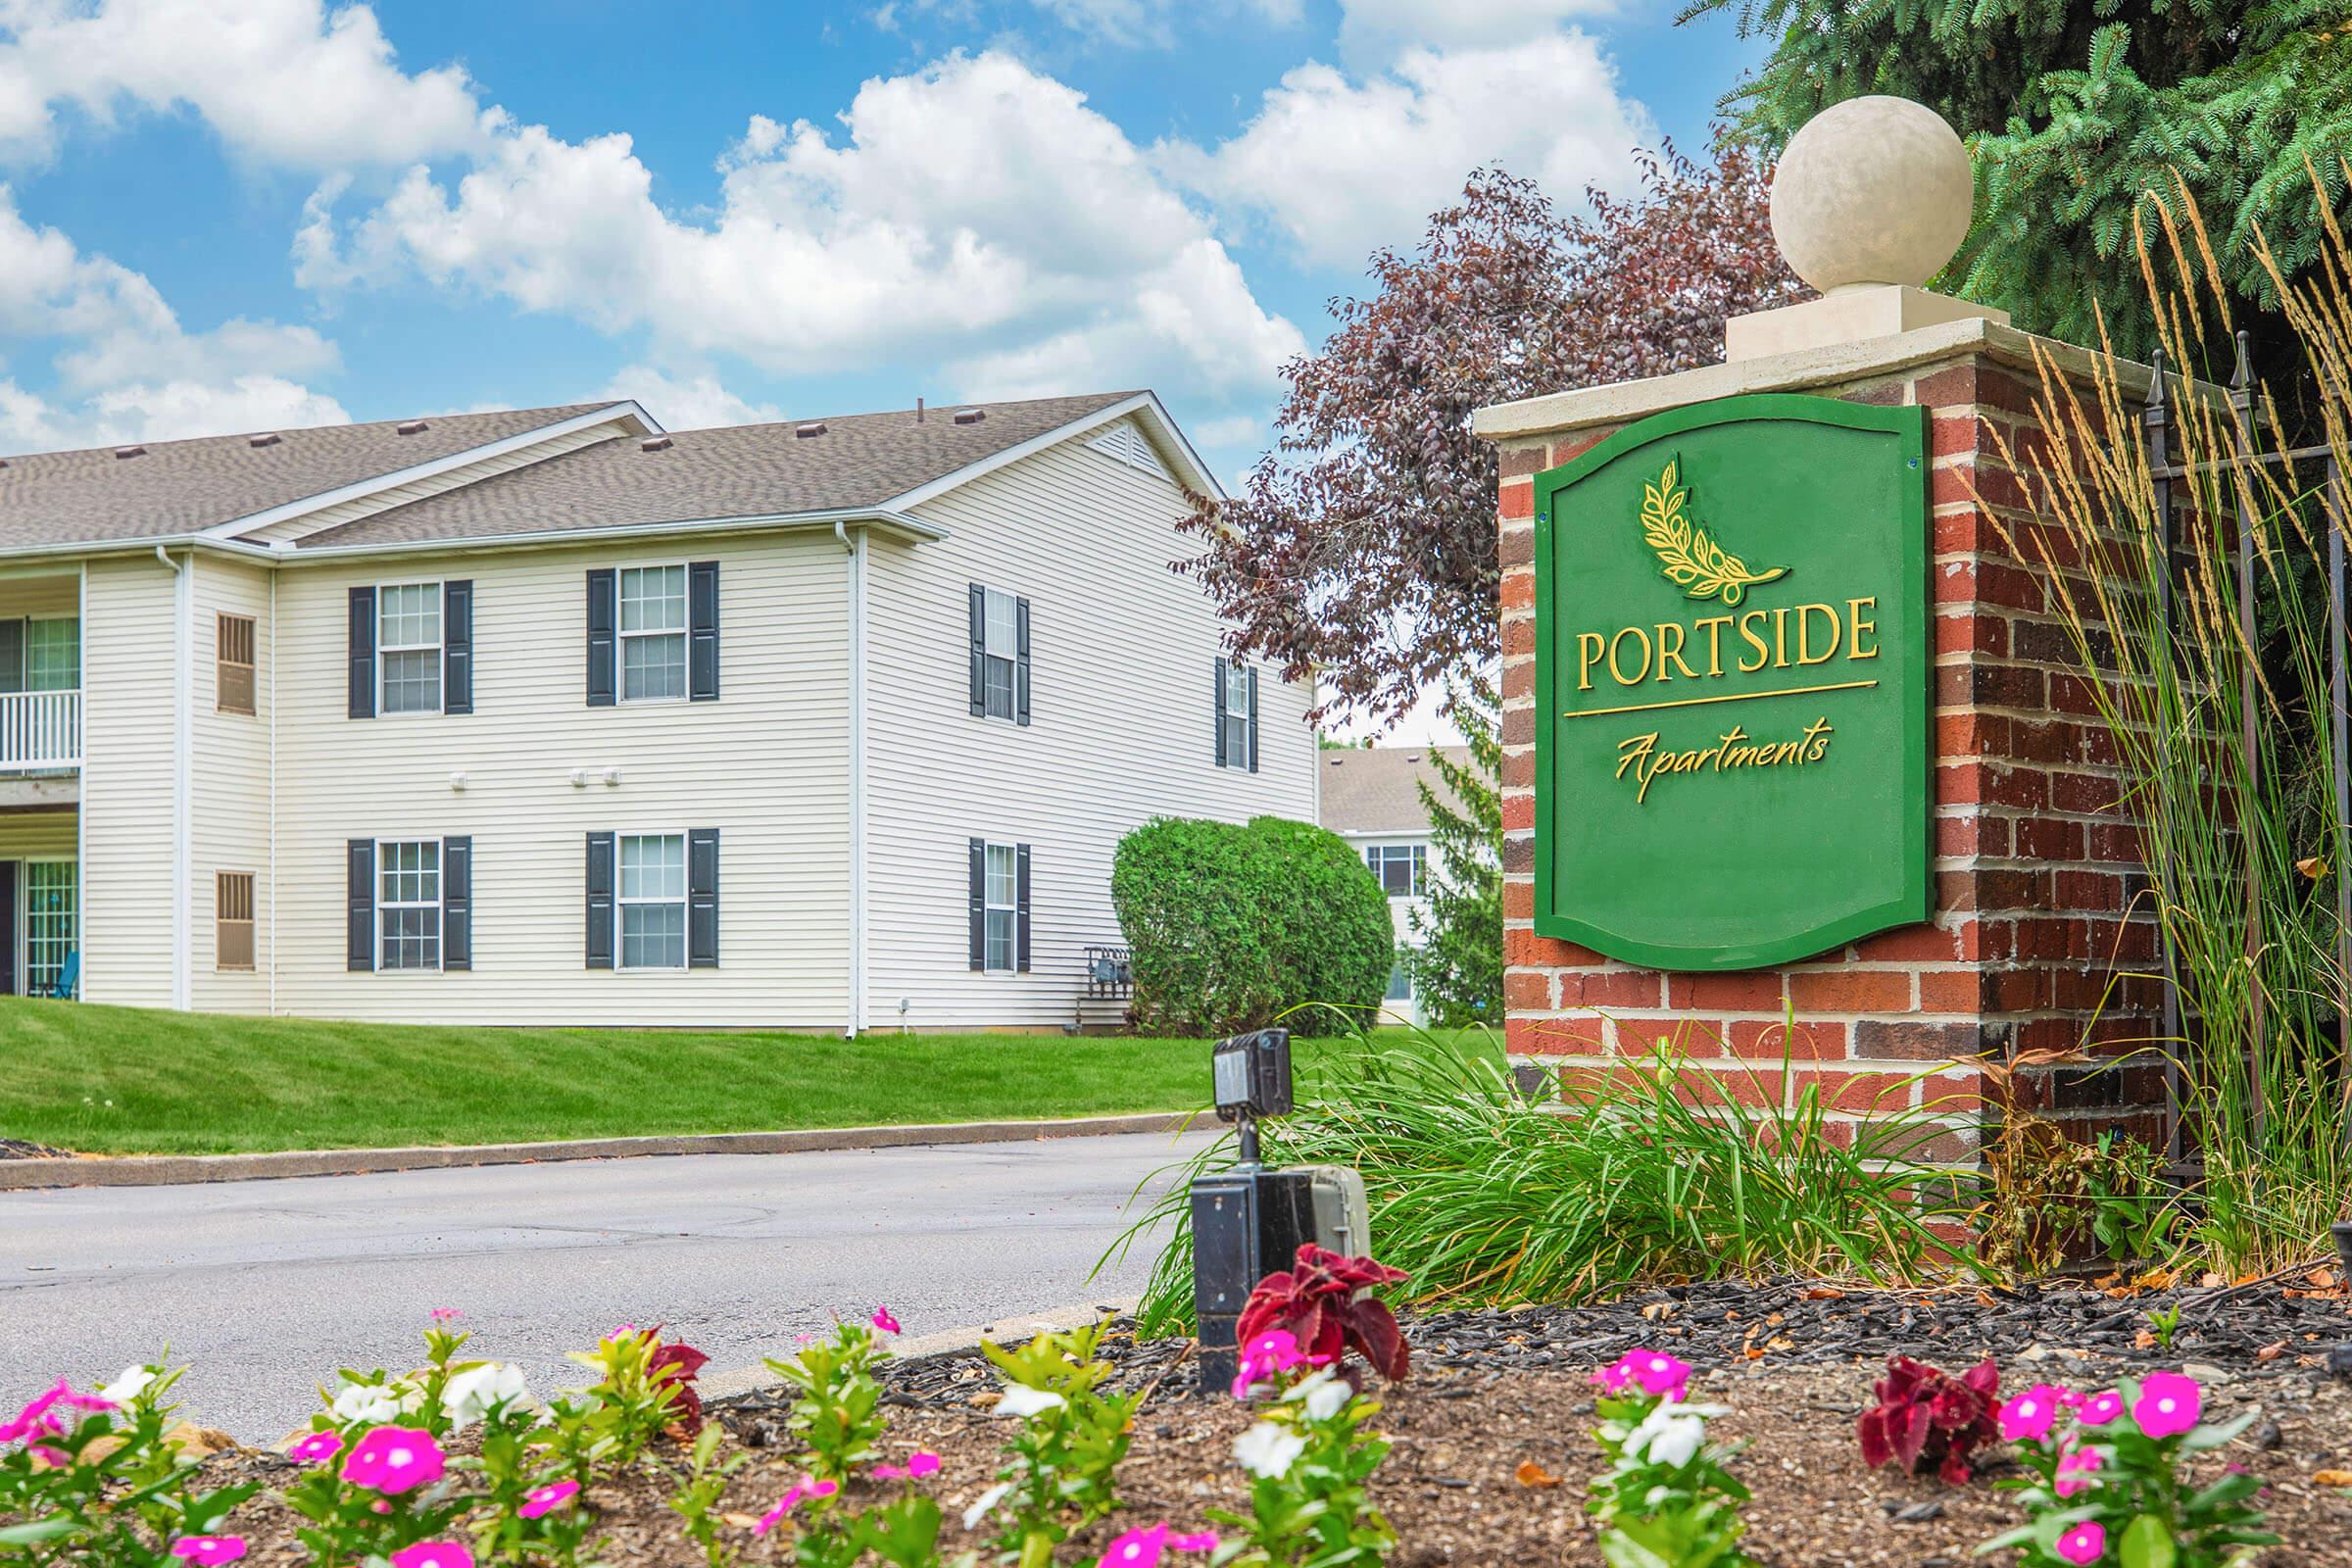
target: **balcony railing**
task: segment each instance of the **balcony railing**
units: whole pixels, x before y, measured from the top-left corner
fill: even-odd
[[[81,691],[74,690],[0,693],[0,771],[20,772],[77,767],[82,759]]]

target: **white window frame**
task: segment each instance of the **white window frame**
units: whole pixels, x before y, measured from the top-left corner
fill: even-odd
[[[399,836],[375,840],[372,873],[373,939],[370,957],[373,971],[380,974],[416,974],[436,975],[442,972],[446,955],[446,858],[443,839],[438,836]],[[434,913],[431,938],[433,960],[430,964],[386,965],[385,960],[385,917],[388,910],[431,909]],[[431,846],[434,898],[429,901],[393,901],[385,898],[386,851],[393,846]]]
[[[80,617],[76,612],[48,615],[29,615],[24,618],[23,658],[24,662],[24,690],[27,692],[80,690],[82,682],[82,655]],[[73,684],[63,687],[41,687],[33,684],[34,626],[66,623],[74,626],[74,663]]]
[[[66,865],[73,868],[73,900],[65,952],[69,956],[79,948],[83,891],[83,881],[77,858],[72,855],[27,855],[17,858],[17,886],[15,976],[20,996],[34,996],[30,971],[32,949],[31,872],[34,865]],[[64,965],[61,957],[59,973]]]
[[[444,579],[378,582],[374,587],[375,648],[375,703],[377,715],[395,718],[443,714],[447,707],[447,602]],[[435,640],[429,644],[417,643],[389,644],[385,637],[387,595],[394,589],[429,588],[433,593]],[[430,709],[393,709],[389,702],[389,655],[429,652],[434,655],[436,704]]]
[[[691,964],[691,836],[685,828],[647,828],[615,831],[613,838],[612,880],[613,902],[612,954],[614,973],[685,973]],[[649,899],[624,897],[624,845],[631,840],[673,839],[680,843],[680,888],[677,898]],[[673,906],[679,909],[679,961],[675,964],[629,963],[627,959],[626,910],[631,907],[661,906]]]
[[[1019,906],[1019,848],[1017,844],[982,841],[983,972],[987,974],[1018,974],[1019,968],[1020,910]],[[1005,902],[998,903],[994,895],[993,860],[1000,850],[1005,856]],[[1001,965],[994,961],[993,918],[1001,913],[1005,915],[1004,962]]]
[[[984,719],[1018,723],[1019,615],[1019,596],[982,585],[982,680]],[[1004,624],[1007,647],[1001,655],[995,650],[993,633],[998,622],[993,611],[1000,602],[1005,609]],[[994,676],[998,665],[1003,667],[1003,712],[997,711]]]
[[[1366,845],[1363,852],[1367,866],[1381,883],[1384,894],[1391,899],[1423,897],[1425,893],[1427,877],[1427,846],[1399,844]],[[1411,868],[1408,891],[1396,892],[1389,889],[1385,872],[1386,863],[1393,859],[1410,860]]]
[[[688,563],[681,559],[615,565],[613,578],[614,690],[617,705],[659,705],[690,701],[692,688],[692,573]],[[673,571],[679,572],[681,587],[678,601],[683,618],[675,629],[626,631],[623,627],[624,581],[629,572]],[[680,688],[675,694],[631,697],[628,693],[628,643],[675,636],[680,652]]]
[[[1224,766],[1248,771],[1250,764],[1249,692],[1250,666],[1227,661],[1221,662],[1224,674],[1220,684],[1219,721],[1224,738]]]

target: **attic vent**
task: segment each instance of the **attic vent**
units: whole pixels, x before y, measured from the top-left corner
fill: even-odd
[[[142,445],[129,445],[117,448],[115,454],[118,460],[131,459],[145,455],[147,449]]]
[[[396,434],[403,436],[408,436],[421,433],[428,429],[428,422],[422,418],[400,422],[396,427]]]
[[[1091,448],[1160,478],[1168,478],[1169,474],[1152,446],[1133,422],[1124,420],[1088,442]]]
[[[267,432],[249,436],[249,447],[257,449],[271,447],[281,443],[282,438],[280,434],[275,432]]]
[[[827,426],[823,421],[812,421],[800,424],[796,429],[796,438],[809,438],[821,436],[827,432]]]
[[[647,453],[656,453],[668,450],[674,445],[672,438],[666,433],[641,440],[641,451]]]
[[[956,411],[953,416],[954,423],[960,425],[977,424],[985,418],[985,411],[978,408],[964,408]]]

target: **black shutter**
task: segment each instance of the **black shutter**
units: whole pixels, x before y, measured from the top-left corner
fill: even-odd
[[[986,711],[985,669],[985,590],[981,585],[974,583],[969,586],[969,703],[971,715],[984,716]]]
[[[347,969],[353,971],[371,971],[374,967],[374,845],[371,839],[347,840]]]
[[[26,623],[24,617],[11,617],[0,621],[0,692],[19,693],[25,690],[26,672],[25,651]]]
[[[1226,661],[1220,657],[1212,662],[1212,718],[1215,736],[1215,763],[1220,767],[1229,765],[1227,738],[1227,727],[1225,723],[1225,698]]]
[[[605,969],[614,968],[614,835],[610,831],[586,835],[586,923],[585,967]]]
[[[1031,849],[1026,843],[1016,846],[1017,874],[1016,967],[1022,973],[1031,969],[1030,898],[1031,874]]]
[[[473,712],[472,689],[473,656],[471,606],[473,585],[470,580],[450,580],[443,584],[444,681],[443,686],[443,711],[451,715]]]
[[[1247,671],[1248,756],[1248,768],[1253,773],[1257,771],[1259,755],[1258,693],[1257,669],[1253,666]]]
[[[691,701],[715,701],[719,694],[718,562],[703,562],[689,564],[689,684]]]
[[[376,660],[375,640],[376,622],[376,591],[370,587],[354,587],[349,590],[349,623],[348,652],[349,671],[348,715],[353,718],[372,718],[375,714]]]
[[[688,833],[688,908],[687,949],[689,967],[708,968],[718,966],[718,880],[719,831],[715,829],[693,829]]]
[[[968,967],[973,970],[984,970],[986,961],[986,846],[983,840],[974,838],[969,841],[969,939]]]
[[[442,967],[445,971],[470,971],[470,926],[471,920],[470,881],[471,841],[469,835],[443,838],[441,863],[443,915]]]
[[[1030,603],[1024,598],[1017,601],[1016,718],[1019,725],[1030,724],[1031,664],[1030,660]]]
[[[586,702],[588,706],[613,706],[616,701],[616,574],[613,568],[598,568],[587,571],[587,654]],[[609,950],[606,966],[611,966]]]

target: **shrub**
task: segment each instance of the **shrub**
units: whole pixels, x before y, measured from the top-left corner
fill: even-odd
[[[1243,825],[1189,818],[1158,818],[1127,834],[1116,850],[1112,898],[1132,953],[1137,1025],[1152,1031],[1185,1035],[1225,1035],[1255,1029],[1281,1019],[1302,1034],[1328,1033],[1370,1019],[1384,995],[1394,958],[1395,936],[1386,898],[1353,851],[1335,835],[1312,825],[1267,816]]]
[[[1272,1330],[1286,1333],[1321,1365],[1338,1365],[1348,1349],[1355,1350],[1388,1380],[1401,1380],[1409,1369],[1409,1350],[1389,1305],[1367,1293],[1371,1287],[1403,1282],[1408,1276],[1366,1257],[1345,1257],[1307,1242],[1298,1247],[1293,1269],[1271,1272],[1254,1287],[1239,1317],[1236,1339],[1245,1348]]]
[[[1970,1451],[1997,1437],[1993,1416],[1998,1396],[1999,1371],[1989,1356],[1958,1378],[1906,1356],[1896,1355],[1887,1359],[1887,1376],[1875,1384],[1877,1404],[1858,1417],[1858,1438],[1865,1464],[1875,1469],[1900,1459],[1907,1474],[1936,1470],[1947,1484],[1960,1485],[1970,1480]]]

